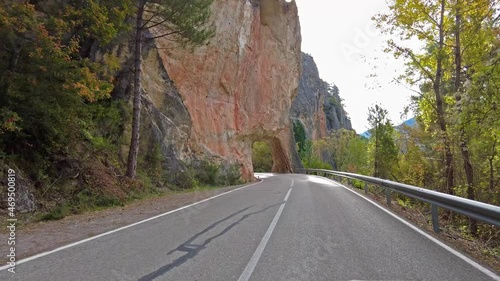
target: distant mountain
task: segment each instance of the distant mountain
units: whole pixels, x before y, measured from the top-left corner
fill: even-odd
[[[395,129],[399,131],[405,126],[411,127],[415,127],[417,125],[416,118],[414,117],[405,121],[399,125],[394,127],[396,128]],[[366,138],[370,138],[371,136],[370,130],[368,130],[364,132],[358,135]]]
[[[406,125],[406,126],[411,127],[415,127],[417,125],[416,118],[414,117],[412,118],[407,120],[401,124],[395,127],[397,129],[401,128]]]
[[[366,138],[370,138],[371,137],[371,133],[368,131],[370,130],[366,131],[360,134],[359,135]]]

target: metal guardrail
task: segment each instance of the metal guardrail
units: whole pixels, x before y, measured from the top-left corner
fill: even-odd
[[[321,169],[297,169],[297,171],[304,171],[307,173],[316,172],[317,174],[321,173],[325,176],[328,174],[344,178],[360,180],[364,182],[364,189],[367,194],[367,183],[373,184],[384,187],[386,192],[387,202],[390,207],[391,191],[405,195],[431,204],[431,208],[433,227],[435,232],[439,232],[438,211],[438,207],[446,209],[496,226],[500,226],[500,207],[464,198],[443,193],[414,186],[368,176],[351,173],[334,171]]]

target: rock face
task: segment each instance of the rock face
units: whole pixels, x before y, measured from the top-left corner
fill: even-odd
[[[328,136],[334,130],[344,128],[352,130],[351,122],[344,109],[340,98],[338,89],[335,85],[331,86],[320,78],[318,70],[313,58],[309,54],[302,53],[302,68],[298,94],[293,101],[290,114],[294,123],[300,123],[304,129],[306,139],[314,141]],[[334,166],[333,159],[327,151],[320,152],[321,160]],[[299,163],[294,166],[299,166]]]
[[[300,122],[304,128],[307,138],[313,140],[317,140],[329,135],[332,130],[343,128],[352,129],[350,120],[341,103],[337,87],[336,86],[330,87],[328,83],[322,80],[319,76],[319,72],[312,56],[302,53],[302,69],[298,93],[293,102],[290,114],[294,122]]]
[[[292,101],[297,92],[300,68],[300,26],[295,2],[288,3],[284,0],[240,0],[236,1],[216,0],[212,6],[212,14],[217,33],[207,45],[196,48],[192,52],[180,47],[167,38],[156,39],[154,43],[159,48],[146,51],[144,55],[143,96],[143,113],[141,135],[141,151],[148,153],[150,146],[159,143],[166,167],[175,168],[180,160],[189,162],[194,159],[208,159],[225,164],[236,164],[240,166],[243,180],[251,180],[253,176],[251,154],[253,141],[266,140],[272,149],[275,172],[291,172],[291,150],[294,146],[290,137],[290,122],[288,116]],[[123,73],[115,89],[114,98],[119,97],[128,92],[129,73]],[[153,35],[158,34],[163,30],[152,30]]]
[[[21,213],[32,212],[36,210],[35,198],[33,194],[34,186],[32,182],[24,176],[23,172],[18,168],[14,166],[9,166],[0,161],[0,183],[4,188],[0,194],[0,208],[7,213],[9,205],[8,193],[8,170],[11,169],[15,171],[14,191],[15,205],[14,214]]]

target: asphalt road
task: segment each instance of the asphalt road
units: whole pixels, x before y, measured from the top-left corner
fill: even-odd
[[[429,239],[378,207],[336,183],[319,177],[303,175],[278,175],[264,178],[262,182],[248,186],[190,207],[45,255],[17,265],[15,275],[5,270],[0,271],[0,280],[44,281],[93,280],[193,280],[240,281],[253,280],[492,280],[500,280],[496,274],[474,266]]]

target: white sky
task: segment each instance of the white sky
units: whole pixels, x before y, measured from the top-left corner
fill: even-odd
[[[345,108],[351,119],[353,127],[358,134],[368,130],[367,116],[369,107],[377,103],[389,111],[389,118],[396,125],[402,122],[401,113],[408,103],[412,92],[403,86],[391,82],[403,69],[403,62],[395,59],[389,54],[385,54],[382,50],[386,46],[385,41],[372,22],[371,17],[379,12],[388,10],[385,0],[357,0],[353,1],[319,0],[296,0],[299,11],[302,39],[302,51],[312,55],[317,65],[322,79],[330,83],[334,83],[339,87],[340,95],[344,100]],[[370,74],[375,74],[378,76],[369,78]]]

